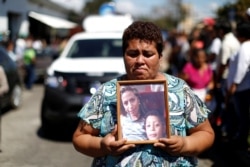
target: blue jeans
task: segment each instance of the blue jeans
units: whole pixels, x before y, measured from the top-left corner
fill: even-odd
[[[34,83],[36,78],[35,73],[35,68],[33,64],[29,64],[31,65],[25,65],[25,71],[26,73],[24,83],[25,81],[25,86],[27,89],[31,89]]]

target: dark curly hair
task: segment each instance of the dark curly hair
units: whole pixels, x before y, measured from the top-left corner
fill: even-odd
[[[126,87],[121,87],[120,94],[121,92],[121,95],[126,92],[129,91],[133,92],[135,95],[136,96],[140,99],[139,93],[137,89],[133,87],[129,86],[124,86]]]
[[[250,22],[241,22],[237,24],[236,33],[237,37],[243,37],[247,39],[250,39]]]
[[[141,21],[134,21],[130,26],[126,28],[123,34],[122,41],[123,39],[123,54],[124,54],[126,49],[127,49],[129,40],[138,39],[151,42],[155,42],[157,51],[160,56],[162,55],[163,45],[163,41],[162,34],[160,28],[151,22]]]

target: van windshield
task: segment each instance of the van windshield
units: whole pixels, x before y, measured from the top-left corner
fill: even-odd
[[[93,58],[94,57],[122,57],[122,40],[120,39],[87,39],[89,40],[83,39],[85,40],[79,40],[75,41],[70,50],[68,53],[67,57],[74,58],[78,58],[89,57]]]

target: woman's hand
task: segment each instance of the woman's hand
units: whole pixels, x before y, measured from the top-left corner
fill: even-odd
[[[111,155],[115,156],[120,154],[131,148],[135,147],[135,144],[126,144],[126,139],[124,139],[116,140],[117,130],[117,126],[115,126],[115,128],[112,132],[112,133],[107,134],[101,141],[101,148],[107,155]]]
[[[165,151],[169,153],[170,155],[177,156],[181,155],[182,151],[183,147],[184,149],[185,142],[185,138],[181,136],[170,136],[170,138],[163,138],[159,139],[159,142],[155,143],[154,146],[160,148]]]
[[[95,129],[90,125],[83,121],[80,121],[80,122],[73,136],[73,144],[76,150],[86,155],[93,157],[100,157],[108,155],[118,155],[122,153],[131,148],[135,147],[135,145],[133,144],[126,144],[126,139],[116,140],[117,132],[117,126],[115,126],[115,129],[104,137],[100,137],[99,134],[100,133],[98,129]]]
[[[212,146],[215,137],[214,132],[212,128],[208,119],[207,119],[202,123],[201,123],[195,127],[192,128],[188,130],[188,136],[178,136],[174,135],[169,138],[167,138],[159,139],[159,142],[155,143],[154,146],[160,148],[165,151],[174,156],[196,156],[203,152],[205,150]]]

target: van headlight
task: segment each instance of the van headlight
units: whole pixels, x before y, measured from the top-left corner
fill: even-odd
[[[95,94],[98,89],[101,85],[101,82],[95,81],[97,82],[91,82],[90,85],[90,90],[89,90],[91,94]]]
[[[67,85],[67,81],[61,76],[47,76],[47,78],[45,80],[45,85],[53,88],[65,88]]]

